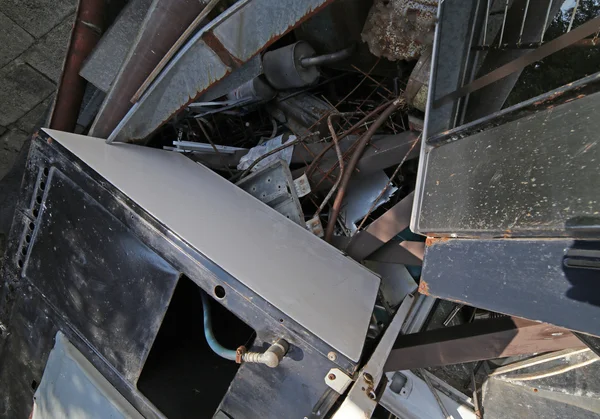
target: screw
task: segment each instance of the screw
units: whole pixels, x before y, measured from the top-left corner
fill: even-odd
[[[363,373],[363,378],[366,383],[370,385],[373,385],[374,381],[372,375],[368,373],[364,372],[366,373]]]
[[[336,379],[336,375],[332,373],[331,372],[328,376],[328,379],[332,381]]]
[[[329,352],[327,356],[330,361],[336,361],[337,357],[337,354],[336,353],[332,351],[333,352]]]

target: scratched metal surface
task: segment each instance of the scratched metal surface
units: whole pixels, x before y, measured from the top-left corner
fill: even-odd
[[[544,322],[598,336],[600,332],[600,283],[598,279],[598,257],[600,253],[600,241],[564,239],[512,239],[445,239],[429,240],[427,244],[420,286],[420,293],[510,315]]]
[[[511,122],[429,150],[417,231],[437,235],[455,235],[459,237],[492,236],[597,237],[600,224],[600,178],[599,174],[600,148],[598,136],[600,120],[597,115],[600,102],[600,93],[595,93],[536,113]]]

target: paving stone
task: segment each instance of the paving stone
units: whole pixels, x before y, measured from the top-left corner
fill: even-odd
[[[39,38],[56,26],[76,10],[77,0],[0,0],[0,10],[21,27],[35,37]]]
[[[0,70],[0,126],[6,126],[16,121],[41,102],[51,94],[55,89],[55,85],[46,78],[31,67],[20,60],[15,60]]]
[[[33,42],[34,38],[5,15],[4,13],[0,12],[0,68],[1,68],[18,56],[30,46]]]
[[[54,94],[52,94],[42,102],[36,106],[22,117],[15,123],[16,127],[25,132],[31,134],[37,129],[41,127],[45,127],[46,119],[48,115],[48,111],[51,103],[54,97]]]
[[[12,166],[23,145],[30,135],[17,129],[13,129],[8,131],[0,137],[0,179],[2,179]]]
[[[58,84],[62,71],[63,62],[65,57],[75,15],[73,14],[68,18],[41,38],[38,42],[26,51],[21,58],[37,70]]]

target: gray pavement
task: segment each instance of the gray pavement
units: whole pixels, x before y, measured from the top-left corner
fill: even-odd
[[[26,140],[41,123],[52,101],[60,77],[77,5],[77,0],[0,0],[0,180],[7,173]]]

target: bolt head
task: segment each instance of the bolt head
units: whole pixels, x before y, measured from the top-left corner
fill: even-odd
[[[366,383],[372,385],[374,382],[373,378],[371,374],[365,372],[363,375],[363,378]]]
[[[337,354],[336,353],[332,351],[333,352],[329,352],[327,356],[330,361],[336,361],[337,357]]]
[[[328,379],[333,381],[334,380],[336,379],[336,375],[332,373],[331,373],[328,375]]]

